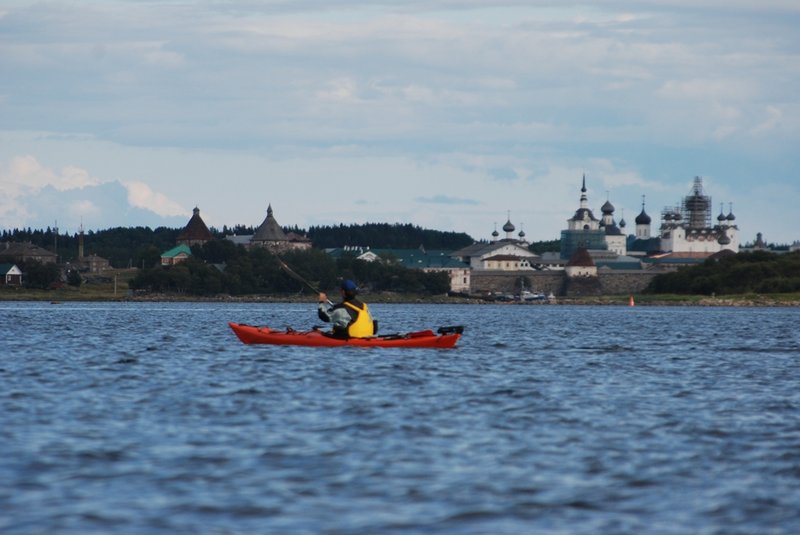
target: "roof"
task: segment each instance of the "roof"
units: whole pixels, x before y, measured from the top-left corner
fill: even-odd
[[[654,264],[664,264],[668,265],[675,264],[701,264],[714,253],[696,252],[670,252],[668,253],[660,254],[648,256],[642,259],[643,262]]]
[[[311,240],[305,236],[294,232],[290,232],[286,234],[289,241],[296,242],[311,242]]]
[[[5,275],[9,273],[12,269],[16,267],[18,269],[19,269],[15,264],[9,263],[0,263],[0,275]]]
[[[598,268],[603,267],[615,270],[642,270],[642,264],[640,259],[625,255],[618,255],[612,258],[610,257],[605,257],[599,258],[590,252],[594,261]]]
[[[210,231],[200,216],[199,212],[200,212],[199,208],[195,207],[192,216],[184,229],[177,238],[177,241],[209,241],[213,239],[213,237]]]
[[[187,255],[187,256],[191,256],[191,250],[189,246],[185,244],[181,244],[161,254],[161,258],[173,258],[183,253]]]
[[[510,245],[520,249],[524,256],[536,257],[537,255],[528,250],[527,243],[512,239],[504,239],[487,243],[477,243],[472,245],[450,253],[450,257],[480,257],[489,254],[497,250]]]
[[[458,257],[464,257],[477,256],[479,252],[488,247],[491,244],[483,243],[478,242],[465,247],[457,250],[451,253],[451,256]]]
[[[271,205],[268,205],[267,214],[265,219],[256,231],[252,239],[253,241],[262,242],[289,241],[289,239],[274,217]]]
[[[249,245],[252,240],[253,235],[229,235],[224,238],[230,241],[237,245],[241,245],[245,246]]]
[[[0,256],[9,257],[28,257],[32,256],[45,257],[56,257],[57,255],[52,252],[29,242],[6,242],[5,246],[0,246]]]
[[[575,213],[572,219],[574,221],[582,221],[586,220],[595,221],[599,221],[595,217],[590,209],[586,208],[579,208]]]
[[[583,247],[578,247],[566,265],[570,267],[591,267],[596,266],[590,255],[587,249]]]

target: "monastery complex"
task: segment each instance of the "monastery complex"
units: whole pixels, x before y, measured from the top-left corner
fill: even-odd
[[[509,218],[501,228],[503,235],[495,228],[489,240],[481,241],[456,251],[379,249],[359,244],[326,250],[331,256],[352,255],[366,261],[379,261],[383,258],[391,258],[409,267],[428,271],[444,271],[449,274],[451,291],[458,294],[504,296],[578,296],[640,292],[659,273],[698,263],[717,255],[734,254],[740,250],[739,230],[731,206],[725,211],[722,204],[718,215],[713,215],[711,197],[705,193],[701,177],[695,177],[690,193],[677,204],[662,210],[658,227],[647,212],[643,196],[641,212],[635,217],[633,230],[629,232],[624,219],[616,220],[615,207],[608,199],[601,207],[599,218],[590,207],[585,175],[581,184],[577,210],[566,220],[565,228],[561,231],[559,252],[539,254],[532,252],[524,232],[516,228]],[[248,248],[263,247],[279,254],[288,250],[312,248],[311,242],[306,236],[284,231],[276,219],[270,204],[265,219],[252,235],[232,235],[225,238]],[[162,256],[162,263],[170,264],[191,253],[189,246],[212,239],[196,208],[194,214],[178,240],[178,246]],[[755,246],[763,245],[760,234]]]
[[[711,257],[736,253],[741,251],[739,229],[730,204],[727,211],[721,203],[718,215],[714,216],[711,197],[705,193],[702,178],[696,177],[689,193],[678,204],[662,209],[657,227],[647,212],[643,195],[641,211],[634,220],[634,227],[630,232],[624,219],[617,221],[613,204],[608,200],[601,206],[598,218],[590,207],[585,174],[582,178],[577,210],[566,220],[565,228],[560,232],[560,251],[540,254],[532,252],[524,232],[516,229],[509,216],[502,228],[503,237],[495,227],[490,238],[455,251],[426,250],[421,246],[417,249],[379,249],[364,245],[350,244],[340,248],[325,250],[332,256],[353,255],[365,261],[381,261],[386,258],[410,268],[448,272],[451,292],[458,294],[542,299],[546,296],[579,296],[634,293],[643,290],[655,275],[685,265],[700,263]],[[224,238],[249,249],[264,248],[278,254],[293,250],[304,250],[313,247],[310,239],[298,233],[284,231],[269,204],[265,220],[249,235],[229,235]],[[201,217],[199,208],[194,208],[192,217],[177,238],[175,247],[161,254],[161,264],[167,266],[183,262],[192,254],[191,247],[215,239]],[[22,281],[15,264],[31,259],[55,263],[55,254],[30,244],[0,243],[0,266],[4,271],[2,281]],[[83,232],[81,228],[77,266],[82,271],[99,272],[109,268],[108,262],[94,255],[86,257],[83,253]],[[752,249],[766,249],[760,233]],[[800,249],[800,243],[795,243],[790,250]]]

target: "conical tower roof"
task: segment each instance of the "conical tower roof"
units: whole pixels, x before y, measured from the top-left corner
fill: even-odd
[[[596,266],[588,251],[585,247],[578,247],[566,265],[572,267],[589,267]]]
[[[272,208],[270,203],[267,210],[267,215],[265,219],[256,231],[253,237],[253,241],[271,242],[274,241],[288,241],[288,237],[282,229],[274,217]]]
[[[206,242],[212,240],[213,236],[201,217],[199,208],[195,207],[193,210],[193,214],[183,231],[179,235],[177,238],[177,243],[188,242]]]

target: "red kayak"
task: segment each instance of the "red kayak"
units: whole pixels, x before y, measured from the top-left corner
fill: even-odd
[[[229,322],[230,327],[241,341],[246,344],[260,344],[332,347],[345,346],[368,347],[405,347],[428,348],[453,348],[463,332],[463,326],[442,327],[438,329],[438,334],[430,330],[398,334],[381,335],[363,338],[336,338],[320,330],[300,331],[289,329],[283,331],[273,330],[265,326],[260,327]]]

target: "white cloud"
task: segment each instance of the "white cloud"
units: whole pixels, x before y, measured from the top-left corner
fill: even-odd
[[[26,192],[35,192],[46,186],[50,185],[59,190],[78,188],[100,184],[100,180],[92,176],[84,169],[74,166],[65,166],[60,173],[42,165],[32,156],[26,155],[12,158],[5,172],[0,173],[0,181],[7,193],[13,196]]]
[[[66,165],[58,172],[41,164],[36,158],[30,155],[12,157],[6,166],[0,161],[0,211],[0,225],[19,228],[30,225],[32,219],[41,220],[42,214],[31,202],[40,202],[42,207],[47,206],[48,217],[76,220],[90,219],[110,213],[121,216],[126,207],[117,205],[114,199],[97,198],[96,188],[118,182],[110,180],[106,181],[94,176],[84,168],[73,165]],[[162,217],[187,216],[189,211],[141,181],[131,181],[124,184],[127,194],[128,207],[140,208]],[[122,221],[108,221],[109,225],[122,224]]]
[[[163,217],[172,216],[189,215],[189,211],[176,202],[171,200],[163,194],[155,191],[148,185],[139,181],[130,181],[123,184],[126,188],[128,193],[128,200],[131,206],[148,210],[153,212]]]

